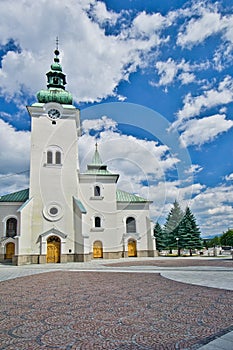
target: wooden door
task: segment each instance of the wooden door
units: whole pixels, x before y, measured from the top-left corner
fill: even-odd
[[[128,243],[128,257],[135,257],[137,256],[136,241],[134,240],[130,240]]]
[[[94,241],[93,250],[93,258],[103,258],[103,251],[102,242],[98,241],[96,241],[95,243]]]
[[[14,257],[15,251],[15,244],[11,242],[10,242],[6,244],[6,251],[5,258],[8,259],[12,259],[13,255]]]
[[[59,263],[60,261],[60,239],[57,237],[50,237],[47,241],[47,263]]]

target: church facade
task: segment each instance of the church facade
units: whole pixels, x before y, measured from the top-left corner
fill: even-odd
[[[107,167],[102,161],[97,145],[93,152],[93,157],[85,172],[81,173],[78,164],[78,139],[80,135],[80,112],[73,104],[71,94],[65,89],[66,79],[59,61],[59,51],[55,49],[55,57],[50,70],[47,74],[48,85],[46,90],[39,91],[37,95],[38,101],[27,108],[31,119],[31,139],[29,188],[16,192],[0,196],[0,262],[11,260],[16,265],[45,263],[76,262],[88,261],[96,258],[147,257],[156,255],[156,249],[152,223],[149,216],[149,201],[141,197],[120,190],[117,186],[119,174],[111,173]]]

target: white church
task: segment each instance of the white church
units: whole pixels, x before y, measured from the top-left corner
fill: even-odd
[[[27,107],[31,120],[30,180],[28,189],[0,196],[0,262],[11,261],[13,265],[77,262],[89,261],[93,259],[115,259],[125,257],[152,257],[156,255],[156,249],[152,222],[149,216],[149,209],[150,201],[136,195],[121,191],[117,186],[119,174],[111,173],[101,159],[97,145],[93,151],[93,157],[85,172],[81,173],[78,166],[78,139],[80,135],[80,111],[73,105],[72,96],[69,92],[65,90],[66,77],[59,62],[59,52],[56,48],[54,61],[47,75],[47,90],[40,90],[37,95],[37,102]]]

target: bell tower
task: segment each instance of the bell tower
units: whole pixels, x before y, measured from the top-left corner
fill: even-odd
[[[43,244],[36,244],[40,241],[46,241],[50,235],[57,236],[61,241],[61,255],[73,251],[74,234],[73,221],[73,196],[77,196],[78,190],[78,148],[77,143],[80,130],[80,115],[79,111],[73,104],[72,94],[65,90],[66,80],[66,76],[63,72],[59,57],[58,42],[57,44],[54,60],[47,74],[47,90],[40,90],[37,94],[37,102],[27,108],[31,118],[31,147],[30,170],[30,183],[29,196],[31,203],[31,235],[35,250],[40,249],[39,255],[47,255],[43,248]],[[63,240],[69,235],[69,243],[63,244]]]

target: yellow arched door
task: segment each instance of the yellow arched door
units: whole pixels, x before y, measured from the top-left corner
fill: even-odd
[[[135,257],[137,256],[137,252],[136,241],[134,240],[129,240],[128,243],[128,257]]]
[[[15,244],[11,242],[10,242],[6,244],[6,251],[5,258],[8,259],[12,259],[13,255],[14,257],[15,251]]]
[[[60,249],[61,243],[59,238],[55,236],[51,236],[53,237],[49,237],[47,241],[47,263],[59,263],[60,261]]]
[[[95,241],[93,245],[93,258],[103,258],[103,249],[102,242],[100,241]]]

